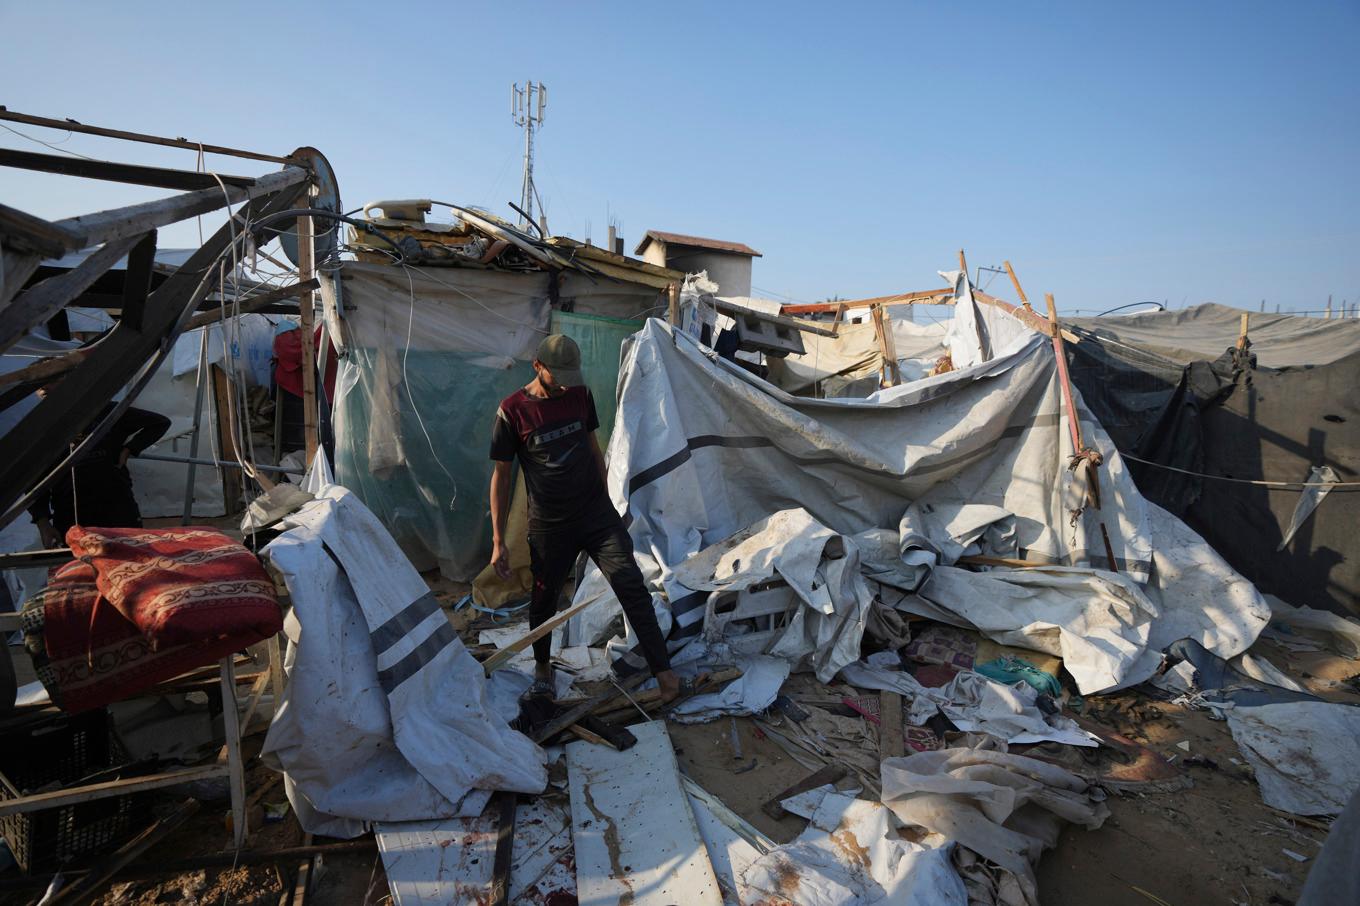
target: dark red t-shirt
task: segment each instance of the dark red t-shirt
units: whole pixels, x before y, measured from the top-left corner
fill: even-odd
[[[517,457],[524,472],[528,501],[529,532],[538,533],[568,528],[601,512],[601,507],[612,506],[588,439],[600,425],[589,388],[575,385],[556,397],[538,398],[521,389],[501,401],[493,428],[490,458],[505,462]]]

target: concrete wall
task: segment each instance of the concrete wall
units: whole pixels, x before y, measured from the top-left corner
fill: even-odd
[[[708,277],[719,285],[719,296],[751,296],[752,258],[748,256],[680,245],[667,244],[665,258],[664,266],[689,274],[707,270]],[[651,254],[658,244],[654,241],[648,248],[645,260],[651,261]]]

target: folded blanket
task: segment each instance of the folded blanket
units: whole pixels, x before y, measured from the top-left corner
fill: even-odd
[[[67,532],[67,541],[75,557],[94,567],[98,589],[102,596],[156,645],[198,642],[206,638],[242,632],[273,634],[280,628],[280,613],[272,582],[252,552],[218,531],[197,527],[158,529],[130,528],[88,528],[77,526]]]
[[[117,545],[103,544],[104,555],[73,561],[53,571],[47,587],[28,602],[21,621],[26,645],[39,677],[55,703],[70,713],[93,709],[127,697],[275,635],[281,629],[282,615],[271,585],[253,555],[240,545],[233,545],[249,562],[245,578],[231,579],[221,568],[225,562],[247,563],[238,556],[225,554],[208,558],[205,566],[194,565],[195,552],[176,557],[165,552],[179,546],[182,555],[186,549],[181,541],[158,544],[160,535],[211,535],[233,544],[219,533],[201,530],[71,529],[67,542],[116,533],[144,536],[142,556],[135,561],[147,568],[121,581],[109,581],[105,572],[120,565],[106,554]],[[125,614],[138,614],[151,626],[172,626],[179,643],[145,630]],[[201,588],[194,588],[193,576],[200,567],[210,575]],[[103,591],[106,587],[123,592],[120,607]],[[222,545],[202,546],[198,550],[216,550]]]

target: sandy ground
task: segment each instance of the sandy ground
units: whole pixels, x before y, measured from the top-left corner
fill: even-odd
[[[1259,906],[1294,903],[1326,833],[1313,821],[1295,819],[1264,806],[1249,767],[1234,743],[1226,723],[1134,691],[1085,701],[1082,717],[1144,745],[1180,765],[1182,788],[1167,791],[1156,786],[1109,795],[1110,819],[1097,831],[1068,827],[1055,850],[1044,855],[1037,872],[1043,906],[1125,906],[1213,904]],[[778,844],[794,839],[805,825],[801,818],[772,819],[759,807],[810,773],[746,717],[693,726],[668,725],[681,769]],[[298,865],[256,865],[227,870],[198,870],[166,878],[116,882],[96,904],[115,904],[275,904],[294,883]],[[306,902],[312,906],[389,903],[385,876],[376,849],[327,857]],[[192,821],[136,864],[150,867],[230,848],[227,801],[206,802]],[[1360,664],[1327,655],[1294,653],[1266,644],[1256,650],[1327,698],[1360,703],[1353,687],[1340,683],[1360,670]],[[303,834],[291,812],[267,824],[256,807],[247,849],[274,849],[302,844]],[[830,705],[838,697],[798,676],[785,689],[797,699],[803,693]],[[451,622],[466,636],[475,635],[475,610],[448,611]],[[465,594],[466,585],[436,581],[432,587],[447,606]],[[272,773],[255,762],[248,775],[247,795],[273,780]],[[36,902],[40,891],[0,893],[0,904]],[[281,784],[274,782],[260,805],[285,803]],[[163,814],[179,800],[169,794],[156,797],[156,806]],[[257,752],[263,737],[259,734],[247,741],[247,753]],[[1301,864],[1283,852],[1287,848],[1308,858]],[[734,757],[732,729],[736,727],[740,758]],[[1082,754],[1059,752],[1081,766]],[[853,774],[838,785],[843,788],[856,784]]]

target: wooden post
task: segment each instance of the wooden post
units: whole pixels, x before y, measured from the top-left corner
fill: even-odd
[[[881,372],[880,384],[886,386],[895,386],[900,383],[900,372],[895,353],[895,345],[892,340],[890,329],[885,323],[886,318],[881,305],[871,306],[871,315],[879,348],[881,360]]]
[[[225,760],[227,764],[233,826],[234,846],[239,850],[244,846],[247,830],[247,817],[245,803],[244,768],[241,750],[239,715],[235,684],[234,656],[229,655],[220,661],[220,675],[225,743]]]
[[[1058,321],[1053,294],[1045,294],[1050,326],[1050,331],[1056,358],[1062,394],[1069,421],[1075,455],[1084,458],[1086,454],[1086,446],[1083,442],[1065,355],[1063,334]],[[1087,470],[1088,486],[1088,498],[1097,510],[1101,509],[1101,495],[1097,460],[1091,460]],[[1118,573],[1117,563],[1107,529],[1102,518],[1099,525],[1110,571]]]
[[[678,284],[672,283],[667,286],[668,304],[668,310],[667,319],[670,324],[674,326],[679,326],[681,321],[681,315],[679,301],[680,288]]]
[[[308,290],[299,297],[301,320],[301,346],[305,448],[306,463],[309,468],[317,451],[317,408],[314,333],[314,291]],[[313,220],[310,216],[298,217],[297,225],[298,235],[299,282],[310,281],[314,276]]]
[[[968,270],[964,250],[960,248],[959,253],[959,263],[960,269],[966,278],[968,274]]]
[[[1003,264],[1016,290],[1019,299],[1025,309],[1032,311],[1032,307],[1029,302],[1014,271],[1010,262],[1007,259]]]
[[[1239,336],[1237,340],[1236,347],[1239,352],[1244,351],[1246,347],[1248,339],[1249,313],[1243,312],[1240,318],[1240,325]]]

